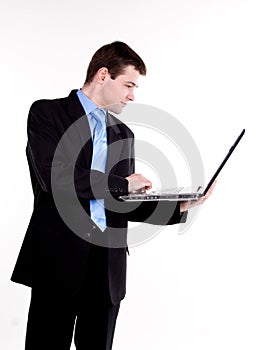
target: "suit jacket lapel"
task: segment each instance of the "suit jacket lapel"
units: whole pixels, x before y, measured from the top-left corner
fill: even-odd
[[[114,174],[116,169],[117,163],[118,163],[120,159],[120,155],[122,150],[121,143],[116,141],[118,141],[122,139],[121,132],[119,128],[112,115],[108,112],[107,113],[107,130],[108,150],[108,154],[106,168],[106,172],[107,174],[112,173]]]
[[[73,90],[68,97],[68,111],[75,129],[76,133],[80,139],[82,153],[82,157],[85,163],[85,167],[90,170],[91,166],[93,147],[90,129],[88,119],[76,93],[77,90]]]

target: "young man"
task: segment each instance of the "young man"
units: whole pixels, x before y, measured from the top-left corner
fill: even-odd
[[[146,67],[141,58],[127,45],[121,42],[114,42],[100,48],[94,55],[89,65],[85,83],[81,89],[72,91],[68,97],[59,99],[36,101],[31,107],[28,119],[28,142],[26,150],[35,200],[33,212],[12,277],[13,282],[21,283],[32,288],[32,294],[27,327],[25,350],[65,350],[70,348],[74,330],[74,340],[77,350],[106,350],[111,349],[120,302],[125,297],[126,263],[126,236],[128,220],[149,222],[155,224],[175,224],[186,219],[182,214],[190,207],[191,203],[164,203],[164,214],[148,220],[156,206],[152,203],[143,203],[137,208],[121,211],[122,203],[116,200],[117,196],[133,191],[151,188],[151,182],[142,175],[134,173],[134,160],[133,133],[129,128],[110,113],[120,114],[128,102],[134,101],[134,91],[138,83],[139,75],[146,75]]]

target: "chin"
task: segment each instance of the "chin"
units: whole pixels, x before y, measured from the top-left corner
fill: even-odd
[[[124,106],[120,104],[115,104],[117,105],[113,105],[108,108],[109,111],[114,113],[117,114],[121,114],[123,110]]]

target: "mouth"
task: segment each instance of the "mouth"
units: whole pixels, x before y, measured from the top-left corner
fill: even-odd
[[[121,101],[121,103],[123,106],[124,107],[128,104]]]

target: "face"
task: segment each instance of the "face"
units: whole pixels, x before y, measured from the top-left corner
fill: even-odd
[[[114,79],[111,78],[109,73],[107,73],[103,82],[102,89],[102,102],[101,100],[102,107],[108,110],[117,114],[121,113],[123,109],[127,104],[129,102],[134,100],[134,91],[137,85],[140,74],[133,66],[127,66],[124,70],[122,74],[118,76]]]

